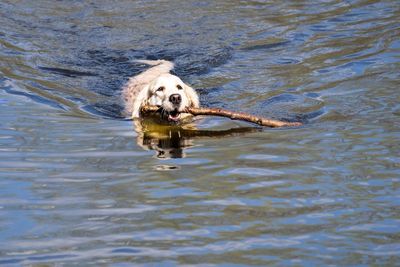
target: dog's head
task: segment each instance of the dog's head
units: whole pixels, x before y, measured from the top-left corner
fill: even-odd
[[[147,85],[140,93],[135,101],[133,108],[133,117],[139,117],[140,108],[144,105],[153,105],[161,107],[161,118],[173,122],[179,122],[181,118],[181,113],[188,107],[199,107],[199,99],[194,89],[187,85],[177,76],[170,74],[164,74],[159,76]]]

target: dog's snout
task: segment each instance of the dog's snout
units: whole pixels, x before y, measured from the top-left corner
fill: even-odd
[[[169,101],[172,103],[177,105],[181,103],[182,99],[181,95],[179,94],[173,94],[169,97]]]

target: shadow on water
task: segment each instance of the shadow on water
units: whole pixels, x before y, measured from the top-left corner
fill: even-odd
[[[95,70],[95,73],[89,72],[89,74],[99,76],[99,83],[92,85],[90,89],[101,94],[112,95],[120,90],[123,83],[130,77],[136,75],[149,67],[134,60],[141,59],[145,59],[154,60],[163,59],[171,61],[175,63],[174,73],[179,76],[185,78],[191,75],[200,75],[208,73],[212,68],[220,66],[226,63],[232,56],[233,49],[229,47],[207,47],[201,50],[189,48],[170,47],[164,48],[145,47],[140,50],[131,49],[127,50],[102,49],[82,51],[78,59],[72,62],[66,61],[65,64],[82,67]],[[55,70],[62,75],[66,73]],[[78,73],[73,70],[73,74]],[[78,75],[83,73],[79,71]]]
[[[161,159],[174,158],[182,158],[186,156],[184,150],[194,146],[193,139],[202,138],[219,138],[242,135],[249,133],[258,132],[262,131],[262,128],[258,127],[240,127],[223,130],[208,130],[198,129],[194,123],[179,125],[174,125],[162,124],[154,118],[147,118],[143,120],[134,120],[135,129],[138,133],[137,140],[137,144],[145,150],[154,150],[156,153],[156,157]]]
[[[47,71],[54,74],[58,74],[63,76],[75,78],[75,77],[88,76],[97,76],[97,74],[89,72],[79,71],[68,69],[59,68],[49,67],[45,67],[39,66],[38,68],[42,70]]]

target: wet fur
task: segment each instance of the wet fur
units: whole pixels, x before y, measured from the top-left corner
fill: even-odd
[[[140,117],[140,107],[147,104],[161,106],[163,110],[168,112],[175,108],[169,103],[168,99],[171,94],[180,94],[182,98],[182,101],[178,109],[181,113],[186,107],[199,107],[199,99],[195,90],[186,84],[178,77],[169,73],[174,67],[174,63],[164,60],[141,60],[137,61],[151,66],[150,68],[136,76],[130,78],[123,88],[122,95],[125,106],[124,113],[126,116],[130,116],[135,119]],[[161,87],[165,87],[165,90],[161,91],[156,90]],[[181,89],[177,88],[178,83],[182,87]]]

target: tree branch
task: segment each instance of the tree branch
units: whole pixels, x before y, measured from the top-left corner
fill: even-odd
[[[218,108],[196,108],[190,107],[185,110],[186,113],[189,113],[195,116],[199,115],[203,115],[220,116],[229,118],[233,120],[241,120],[257,124],[262,126],[273,127],[297,126],[301,126],[303,124],[300,122],[288,122],[259,117],[249,114],[237,112],[234,112]],[[148,113],[152,113],[156,112],[160,110],[160,108],[156,106],[150,106],[146,105],[141,107],[141,112],[145,114]]]

